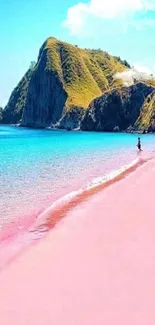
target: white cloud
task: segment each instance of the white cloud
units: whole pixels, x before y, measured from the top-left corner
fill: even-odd
[[[139,12],[144,12],[148,10],[155,10],[155,0],[90,0],[87,4],[81,2],[74,6],[68,9],[67,16],[66,20],[63,22],[63,26],[67,27],[73,35],[78,35],[82,33],[85,26],[88,18],[96,18],[110,20],[115,18],[119,18]]]
[[[125,71],[120,73],[116,73],[115,78],[116,79],[121,79],[124,81],[124,85],[127,86],[132,85],[134,82],[134,80],[139,81],[145,81],[150,79],[150,78],[155,80],[154,69],[155,71],[155,66],[154,66],[151,68],[148,67],[148,66],[141,64],[138,63],[137,65],[136,63],[132,69],[128,69]]]
[[[78,4],[68,9],[67,18],[63,23],[63,25],[69,29],[73,35],[77,35],[81,33],[84,25],[89,14],[88,7],[88,5],[81,3]]]

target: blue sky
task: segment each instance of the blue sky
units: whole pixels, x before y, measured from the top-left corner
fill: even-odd
[[[32,60],[36,61],[40,47],[47,37],[52,36],[78,45],[82,47],[96,48],[100,48],[129,61],[130,64],[135,66],[140,70],[155,72],[155,0],[79,0],[41,0],[0,0],[0,42],[1,46],[0,51],[0,107],[5,105],[13,89],[27,70]]]

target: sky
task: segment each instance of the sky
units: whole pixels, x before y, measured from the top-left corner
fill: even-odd
[[[110,54],[119,56],[127,61],[139,71],[151,73],[155,73],[155,0],[24,0],[0,0],[0,106],[4,107],[6,104],[12,91],[29,68],[31,61],[37,61],[38,53],[41,46],[46,39],[50,36],[72,43],[84,48],[99,48],[108,51]]]

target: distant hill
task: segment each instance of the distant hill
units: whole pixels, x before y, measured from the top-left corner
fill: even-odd
[[[117,80],[113,77],[117,72],[121,72],[130,67],[126,61],[122,61],[119,57],[114,57],[103,51],[90,49],[82,49],[67,43],[58,40],[54,38],[48,38],[42,46],[39,53],[38,61],[35,66],[31,67],[17,86],[12,93],[8,103],[4,110],[2,123],[17,123],[21,121],[22,125],[33,127],[45,127],[58,122],[64,112],[74,108],[86,109],[94,98],[102,95],[104,91],[124,85],[122,80]]]

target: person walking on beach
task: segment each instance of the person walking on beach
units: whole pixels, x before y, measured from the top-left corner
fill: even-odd
[[[142,151],[141,144],[141,140],[139,136],[138,138],[138,144],[137,145],[139,152]]]

